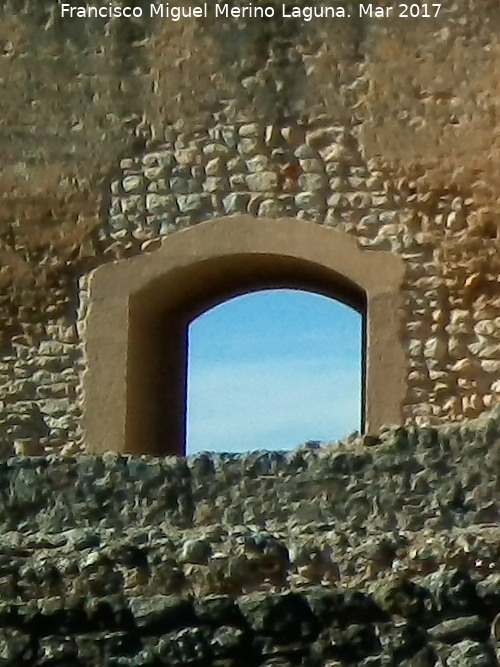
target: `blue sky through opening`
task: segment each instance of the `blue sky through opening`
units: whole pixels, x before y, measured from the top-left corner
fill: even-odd
[[[281,289],[260,291],[232,299],[208,311],[192,322],[189,329],[187,435],[187,454],[203,451],[241,452],[258,449],[290,449],[308,440],[332,441],[360,428],[361,410],[361,347],[362,325],[361,316],[354,310],[332,299],[305,291]]]

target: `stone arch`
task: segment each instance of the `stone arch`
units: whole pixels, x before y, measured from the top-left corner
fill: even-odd
[[[187,329],[190,321],[216,304],[238,295],[263,288],[292,287],[307,289],[338,299],[362,313],[365,319],[364,422],[367,430],[378,429],[383,423],[401,423],[406,384],[405,357],[400,336],[401,287],[404,271],[402,259],[388,252],[362,250],[352,236],[314,223],[290,219],[264,219],[238,215],[209,221],[172,234],[153,252],[99,267],[90,275],[89,288],[90,304],[84,333],[87,365],[83,380],[84,396],[84,426],[88,447],[95,452],[110,450],[138,454],[182,454],[185,440]]]

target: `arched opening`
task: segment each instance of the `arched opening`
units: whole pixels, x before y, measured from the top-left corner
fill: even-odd
[[[164,308],[157,308],[156,295],[169,291],[163,277],[159,277],[154,285],[136,295],[128,305],[135,316],[130,318],[128,370],[130,379],[127,389],[129,405],[141,406],[139,410],[127,412],[126,430],[136,441],[148,431],[148,441],[155,444],[149,450],[153,453],[185,454],[186,434],[188,334],[190,322],[220,303],[258,290],[281,289],[294,289],[307,290],[339,301],[356,310],[364,317],[366,313],[366,292],[344,276],[311,262],[273,253],[239,254],[215,257],[191,264],[176,271],[175,289]]]
[[[313,223],[287,219],[276,220],[256,219],[249,216],[234,216],[210,221],[173,234],[154,252],[97,268],[90,278],[90,302],[85,335],[87,369],[84,375],[84,427],[89,449],[98,452],[109,450],[160,455],[184,453],[187,363],[187,335],[189,323],[216,304],[256,290],[285,288],[306,290],[338,300],[363,314],[365,319],[366,359],[363,382],[364,390],[363,421],[368,430],[401,420],[401,407],[405,394],[405,359],[400,336],[400,288],[404,274],[402,260],[390,253],[361,250],[353,237]]]
[[[281,289],[256,291],[224,302],[207,311],[190,323],[188,333],[187,428],[187,455],[203,451],[223,451],[240,452],[259,449],[287,450],[309,440],[332,441],[362,427],[362,369],[364,365],[363,314],[333,299],[309,291]]]

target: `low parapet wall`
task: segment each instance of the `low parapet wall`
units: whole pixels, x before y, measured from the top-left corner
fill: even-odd
[[[186,528],[221,523],[228,525],[258,524],[331,523],[354,530],[366,530],[368,526],[388,531],[396,526],[416,531],[426,527],[437,529],[497,521],[500,516],[500,490],[498,480],[498,464],[500,457],[500,412],[494,411],[475,421],[438,427],[395,427],[335,444],[321,446],[305,445],[289,452],[254,452],[247,454],[200,454],[186,459],[179,457],[158,458],[125,456],[113,453],[72,457],[15,457],[0,463],[0,526],[5,530],[58,532],[84,526],[122,529],[127,526],[162,525]]]
[[[185,459],[122,456],[118,454],[74,457],[16,457],[0,464],[0,650],[10,665],[101,667],[158,667],[163,664],[197,667],[310,667],[402,665],[414,667],[492,667],[498,664],[500,596],[500,548],[498,463],[500,458],[500,414],[497,410],[474,422],[437,428],[393,428],[326,446],[306,445],[290,452],[255,452],[247,455],[201,454]]]

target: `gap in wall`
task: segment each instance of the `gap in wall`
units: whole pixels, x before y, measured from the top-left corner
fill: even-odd
[[[207,451],[241,452],[264,449],[273,450],[289,450],[306,441],[333,441],[361,428],[363,359],[362,316],[357,311],[333,299],[309,291],[293,289],[267,289],[230,299],[210,309],[191,322],[188,333],[187,455]]]

